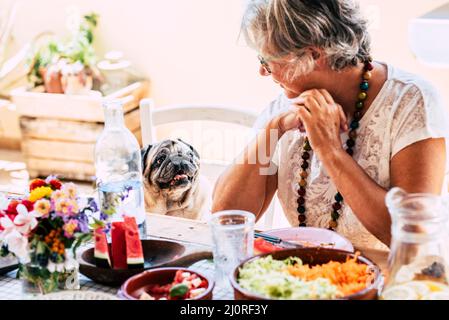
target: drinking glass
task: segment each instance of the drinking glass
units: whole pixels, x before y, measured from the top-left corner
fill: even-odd
[[[255,216],[250,212],[238,210],[228,210],[214,213],[210,221],[211,230],[214,248],[213,253],[215,272],[216,283],[223,286],[229,286],[229,277],[236,266],[244,260],[253,255],[254,230]]]

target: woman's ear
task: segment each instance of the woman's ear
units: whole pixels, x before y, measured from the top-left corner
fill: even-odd
[[[319,69],[321,69],[325,67],[326,65],[326,59],[323,50],[319,48],[310,48],[311,54],[313,59],[314,59],[316,67]]]

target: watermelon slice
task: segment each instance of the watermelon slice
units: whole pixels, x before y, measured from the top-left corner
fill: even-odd
[[[111,263],[109,249],[106,235],[103,228],[101,227],[100,227],[95,230],[95,244],[94,253],[95,265],[100,268],[111,268]]]
[[[113,269],[127,269],[126,249],[125,236],[125,222],[112,222],[112,227],[111,231],[112,233],[112,251]]]
[[[126,260],[128,268],[144,268],[144,258],[141,240],[140,239],[138,227],[136,221],[134,217],[129,217],[125,216],[124,218],[126,227],[125,240],[126,238],[126,250],[127,260]]]
[[[254,254],[256,255],[266,253],[270,253],[276,251],[282,250],[283,248],[271,243],[267,241],[262,238],[256,238],[254,241]]]

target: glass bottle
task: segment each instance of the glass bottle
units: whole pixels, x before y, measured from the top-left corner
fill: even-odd
[[[113,100],[104,102],[105,125],[104,129],[97,141],[95,149],[96,184],[99,194],[99,201],[101,216],[103,219],[107,218],[108,222],[117,221],[121,221],[125,215],[135,217],[140,231],[140,235],[143,240],[146,236],[146,228],[143,187],[142,178],[142,168],[140,147],[135,137],[124,124],[123,105],[121,101],[117,100]]]
[[[441,196],[429,194],[409,194],[399,188],[393,188],[387,194],[386,201],[392,220],[392,231],[391,250],[389,255],[387,280],[381,295],[382,299],[415,300],[449,300],[449,271],[447,226],[448,216],[447,198]]]

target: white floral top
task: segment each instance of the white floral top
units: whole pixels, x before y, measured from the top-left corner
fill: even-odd
[[[390,161],[395,154],[412,143],[429,138],[449,137],[449,120],[442,100],[431,84],[418,77],[387,65],[388,71],[388,79],[360,122],[353,157],[371,178],[384,188],[390,189]],[[292,226],[298,226],[297,199],[302,147],[305,134],[298,131],[288,131],[279,141],[272,162],[278,166],[278,196],[285,215]],[[331,218],[331,207],[337,191],[317,156],[312,155],[306,195],[307,225],[326,228]],[[363,226],[349,206],[343,204],[343,206],[336,231],[349,239],[355,246],[382,249],[387,248]],[[273,101],[257,120],[254,129],[261,129],[272,118],[290,107],[289,100],[282,94],[277,100]],[[347,132],[341,135],[343,141],[347,140]],[[443,189],[447,191],[447,178]],[[448,145],[445,150],[449,151]]]

